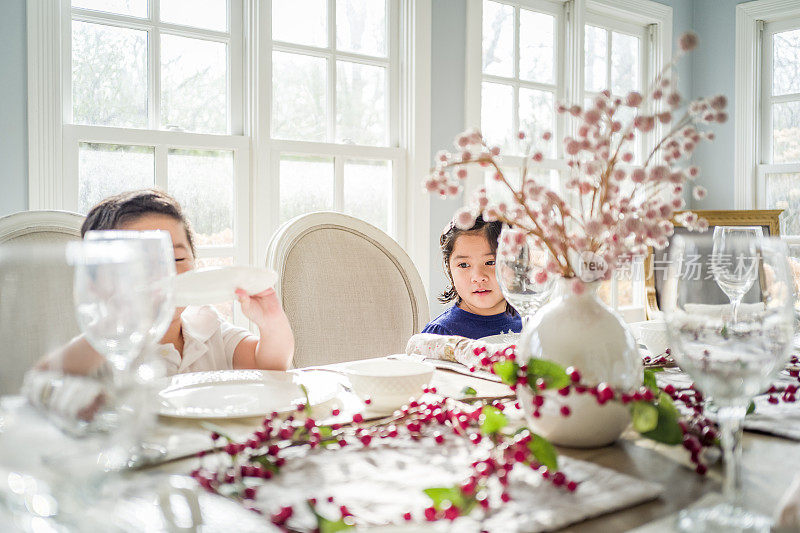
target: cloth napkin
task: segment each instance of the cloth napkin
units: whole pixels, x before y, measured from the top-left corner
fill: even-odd
[[[776,531],[800,531],[800,472],[794,478],[790,486],[781,498],[779,502],[775,515]]]
[[[481,369],[480,361],[483,355],[476,355],[475,350],[485,349],[487,353],[491,353],[508,348],[511,344],[503,343],[490,343],[479,339],[475,340],[455,335],[451,336],[421,333],[413,336],[409,339],[406,348],[406,354],[410,356],[422,356],[436,366],[496,381],[497,377],[487,371]],[[473,372],[469,371],[470,367],[476,370]]]

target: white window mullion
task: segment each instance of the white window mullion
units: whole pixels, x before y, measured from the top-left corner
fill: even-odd
[[[336,117],[336,55],[335,51],[336,47],[336,4],[335,0],[328,0],[328,45],[331,51],[327,60],[327,85],[326,90],[328,119],[327,126],[327,142],[334,143],[336,139],[336,131],[335,127]]]
[[[336,156],[334,159],[334,210],[342,212],[344,209],[344,156]]]
[[[155,186],[167,191],[169,190],[168,175],[168,147],[162,143],[155,146],[155,166],[154,171],[155,181]]]
[[[160,31],[156,26],[148,32],[148,120],[150,129],[159,129],[161,122],[160,92],[161,88],[160,63]],[[158,14],[157,1],[153,6],[154,16]]]
[[[760,87],[760,113],[761,117],[759,134],[757,136],[760,140],[761,151],[756,161],[757,164],[767,164],[772,163],[772,83],[773,33],[767,30],[763,21],[757,21],[758,40],[761,44]]]

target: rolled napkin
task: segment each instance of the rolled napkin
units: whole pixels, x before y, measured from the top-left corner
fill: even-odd
[[[777,508],[775,519],[775,527],[774,531],[800,531],[800,474],[796,474],[789,488],[782,496]]]
[[[64,374],[56,371],[32,369],[25,374],[21,391],[22,395],[35,407],[68,420],[80,420],[89,423],[107,400],[107,393],[102,381],[96,376],[84,376]]]
[[[476,355],[476,350],[480,351],[484,348],[489,354],[507,348],[509,344],[494,344],[455,335],[451,336],[422,333],[411,336],[406,347],[406,354],[411,355],[416,354],[421,355],[428,359],[434,359],[461,363],[467,367],[481,368],[480,361],[483,355]]]

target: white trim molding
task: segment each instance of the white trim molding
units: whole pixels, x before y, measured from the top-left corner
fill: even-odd
[[[761,146],[760,138],[761,64],[761,27],[764,22],[773,22],[787,17],[800,16],[800,4],[795,0],[758,0],[736,5],[735,91],[734,96],[735,153],[735,209],[751,209],[756,207],[757,200],[756,196],[757,166],[760,162]]]
[[[402,120],[401,145],[407,148],[406,171],[399,175],[405,178],[401,193],[405,199],[398,205],[405,205],[406,215],[400,219],[404,225],[405,247],[421,276],[426,292],[430,285],[429,261],[430,257],[430,196],[421,186],[422,179],[430,172],[431,158],[431,52],[432,0],[406,0],[401,3],[400,22],[401,26],[400,63],[403,71],[400,77],[403,83],[400,96],[404,100],[401,104]]]
[[[28,209],[57,209],[60,205],[62,194],[61,165],[62,143],[61,118],[62,114],[61,51],[63,24],[61,13],[63,3],[59,0],[28,0],[26,9],[27,25],[27,103],[28,125]]]

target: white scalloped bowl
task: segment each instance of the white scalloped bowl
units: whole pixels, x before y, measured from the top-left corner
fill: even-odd
[[[662,321],[649,321],[640,323],[638,327],[639,331],[639,340],[643,343],[653,356],[659,356],[664,354],[669,347],[669,341],[667,331],[666,323]]]
[[[381,358],[356,361],[346,364],[343,371],[350,380],[353,390],[359,398],[363,400],[370,399],[369,409],[376,411],[392,411],[408,403],[410,399],[415,399],[422,395],[424,389],[430,382],[433,376],[435,367],[427,363],[410,360],[402,360]]]

